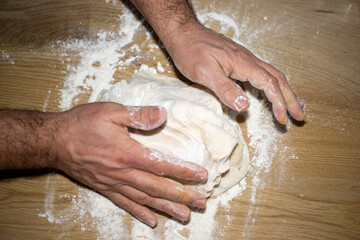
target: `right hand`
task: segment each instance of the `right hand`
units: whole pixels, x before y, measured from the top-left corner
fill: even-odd
[[[182,221],[188,221],[191,214],[190,209],[185,205],[204,208],[207,201],[203,195],[188,188],[164,176],[195,181],[205,181],[207,177],[207,172],[205,168],[190,162],[186,162],[145,147],[130,137],[126,127],[147,130],[155,129],[166,121],[166,109],[159,107],[128,107],[114,103],[92,103],[79,106],[60,114],[60,137],[56,139],[57,143],[56,150],[58,157],[56,167],[80,182],[94,189],[137,218],[152,227],[157,226],[157,219],[155,215],[148,207],[152,207],[168,214]]]
[[[236,79],[243,82],[248,81],[254,87],[263,91],[272,105],[274,115],[280,124],[286,124],[288,120],[287,111],[295,119],[302,122],[306,116],[302,109],[302,102],[295,94],[292,90],[284,74],[279,71],[269,64],[259,59],[247,49],[228,38],[211,30],[206,28],[198,23],[189,23],[184,32],[180,28],[177,33],[171,34],[173,41],[168,41],[167,48],[178,69],[189,79],[210,89],[218,96],[221,101],[229,107],[238,112],[245,111],[249,106],[248,98],[243,90],[235,83],[230,78]]]

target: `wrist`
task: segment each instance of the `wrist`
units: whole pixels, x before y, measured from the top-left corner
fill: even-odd
[[[65,170],[65,159],[67,159],[67,145],[66,145],[68,134],[69,124],[68,111],[64,112],[54,113],[53,117],[50,121],[51,126],[52,130],[52,143],[49,147],[51,156],[49,160],[48,167],[56,169],[63,171]]]
[[[194,29],[202,26],[198,21],[190,5],[187,0],[130,0],[134,5],[142,14],[147,20],[150,24],[168,51],[171,47],[177,43],[180,38],[184,38],[190,32]]]
[[[38,127],[35,134],[36,134],[37,143],[35,143],[34,150],[36,153],[38,166],[35,166],[35,168],[57,168],[58,158],[59,160],[59,154],[58,150],[62,148],[59,144],[59,134],[61,130],[61,126],[64,125],[60,119],[60,113],[40,113],[43,120],[43,124]]]
[[[204,29],[204,26],[196,20],[196,21],[187,23],[182,25],[177,28],[175,28],[169,29],[168,34],[161,39],[164,45],[168,52],[172,55],[174,51],[182,46],[185,42],[189,41],[189,40],[194,33],[196,33]]]

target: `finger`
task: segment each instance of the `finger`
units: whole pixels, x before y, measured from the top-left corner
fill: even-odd
[[[249,100],[244,91],[235,83],[224,75],[225,76],[220,76],[216,79],[219,79],[216,83],[213,89],[221,101],[229,107],[234,110],[238,112],[242,112],[249,108],[250,105]]]
[[[250,105],[249,100],[245,93],[240,86],[239,86],[226,76],[224,72],[217,62],[213,62],[212,65],[204,67],[199,67],[198,72],[194,81],[200,83],[204,85],[213,91],[225,105],[238,112],[245,111]]]
[[[170,200],[170,201],[200,208],[204,208],[206,204],[206,200],[203,195],[195,191],[185,187],[181,184],[170,179],[156,176],[150,173],[135,169],[133,169],[121,174],[127,174],[121,177],[127,183],[125,184],[135,188],[150,195],[150,196]],[[117,189],[118,192],[122,189]]]
[[[261,66],[277,78],[282,93],[285,99],[286,105],[289,112],[292,117],[297,120],[300,121],[304,120],[305,116],[305,114],[301,108],[303,103],[294,93],[289,85],[287,80],[285,76],[271,65],[264,62],[260,60],[258,63]]]
[[[121,106],[123,107],[120,112],[119,110],[114,117],[114,123],[138,129],[147,130],[151,130],[156,128],[162,125],[166,121],[167,117],[167,113],[165,108],[156,106]]]
[[[179,179],[189,180],[194,181],[205,181],[208,175],[207,170],[203,167],[194,163],[188,161],[184,161],[176,158],[169,155],[164,154],[154,149],[146,148],[134,140],[134,144],[129,144],[130,148],[128,152],[130,156],[130,163],[131,167],[139,169],[156,174],[156,175],[173,177]]]
[[[163,199],[159,198],[155,198],[130,186],[123,185],[121,188],[121,193],[125,195],[128,198],[136,202],[141,205],[145,205],[161,211],[166,213],[182,221],[188,221],[190,218],[191,212],[189,208],[184,205],[176,203]]]
[[[142,222],[150,226],[151,227],[155,227],[157,224],[157,218],[153,212],[149,209],[148,208],[137,203],[133,201],[121,194],[113,192],[111,193],[105,192],[101,192],[104,196],[108,197],[110,200],[123,209],[131,214],[136,218]]]
[[[248,80],[252,86],[259,89],[264,91],[265,95],[272,104],[273,111],[276,119],[282,124],[286,124],[288,119],[287,114],[286,106],[284,97],[282,94],[277,78],[275,77],[265,69],[258,65],[254,62],[248,62],[241,68],[241,70],[237,69],[233,73],[232,77],[239,80],[244,81]]]

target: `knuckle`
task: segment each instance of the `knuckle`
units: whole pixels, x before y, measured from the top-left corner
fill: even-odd
[[[232,56],[238,59],[241,59],[242,61],[249,62],[253,62],[254,60],[251,54],[246,51],[240,47],[238,47],[233,50],[232,51]]]
[[[115,179],[112,185],[112,186],[116,191],[121,192],[123,191],[123,187],[131,186],[135,181],[136,175],[134,172],[135,170],[132,168],[124,168],[126,169],[122,169],[114,174],[114,179]]]
[[[282,87],[287,87],[288,85],[288,83],[285,75],[281,72],[277,70],[275,71],[277,75],[277,80],[281,87],[284,88]]]
[[[150,192],[154,194],[154,196],[163,197],[164,197],[164,196],[166,192],[166,188],[163,184],[157,183],[153,184],[152,183],[151,187]]]
[[[266,70],[262,70],[262,73],[264,77],[267,84],[273,86],[274,88],[277,84],[278,86],[278,79],[267,71]]]
[[[271,65],[267,63],[263,63],[265,67],[266,66],[268,67],[264,69],[269,69],[269,73],[270,73],[275,77],[277,78],[279,82],[282,81],[287,81],[286,78],[286,76],[280,71]]]
[[[284,82],[288,81],[287,80],[285,75],[280,71],[275,69],[275,73],[276,72],[278,76],[278,80]]]
[[[277,95],[282,95],[281,88],[280,84],[277,78],[273,77],[272,76],[270,83],[271,81],[271,90]]]
[[[137,213],[138,211],[136,205],[135,207],[135,203],[130,200],[125,200],[127,201],[122,201],[120,206],[124,209],[130,212],[134,215],[135,215],[139,214]]]
[[[119,160],[124,164],[128,166],[130,166],[131,165],[133,160],[135,159],[136,155],[139,151],[138,147],[138,143],[134,140],[130,138],[129,139],[123,142],[121,148],[117,154]]]
[[[142,205],[150,205],[151,201],[151,197],[150,196],[146,194],[141,194],[143,195],[138,196],[136,200],[136,202],[137,202]]]
[[[205,83],[207,81],[209,69],[207,68],[205,64],[199,63],[194,69],[194,73],[195,81],[201,84]]]
[[[189,204],[189,196],[187,192],[179,192],[179,193],[176,198],[176,199],[178,203]]]
[[[229,82],[225,82],[223,83],[219,83],[218,86],[218,90],[219,94],[221,94],[223,96],[228,96],[233,92],[235,88],[234,88],[233,84],[232,84]]]
[[[155,174],[160,176],[164,176],[165,174],[164,170],[165,168],[161,162],[156,162],[158,163],[153,164],[152,168],[153,168],[152,170]]]
[[[127,211],[131,212],[133,206],[131,201],[125,198],[122,194],[111,192],[106,192],[108,193],[104,194],[106,196],[114,203],[123,209]]]
[[[134,158],[134,151],[132,147],[131,149],[131,144],[127,141],[123,143],[122,143],[121,147],[118,148],[113,151],[114,156],[113,158],[115,162],[119,165],[126,167],[132,166],[131,165],[132,161]]]
[[[124,167],[128,167],[131,166],[132,158],[130,154],[128,153],[122,152],[122,151],[118,153],[118,158],[121,162]]]
[[[273,76],[268,74],[267,81],[268,83],[274,86],[278,84],[278,79],[277,78]]]
[[[167,202],[163,204],[162,208],[164,212],[169,213],[169,214],[174,212],[174,208],[172,207],[172,203]]]
[[[213,53],[216,57],[217,58],[224,60],[231,58],[235,56],[235,52],[233,48],[229,46],[227,45],[229,44],[226,44],[222,46],[215,49]]]

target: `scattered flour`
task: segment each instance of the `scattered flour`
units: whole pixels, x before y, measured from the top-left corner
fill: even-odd
[[[266,175],[271,169],[273,159],[278,152],[277,145],[281,142],[282,134],[277,131],[274,125],[272,116],[259,92],[248,87],[247,91],[251,104],[246,117],[246,130],[248,135],[251,159],[251,164],[249,174],[242,182],[216,198],[209,199],[205,212],[193,211],[190,223],[184,224],[172,219],[160,221],[158,227],[154,229],[150,228],[134,219],[130,227],[124,225],[124,219],[128,214],[100,195],[92,191],[79,187],[78,193],[71,198],[72,206],[61,210],[55,210],[55,203],[56,197],[67,197],[55,193],[57,175],[49,175],[46,188],[45,213],[40,213],[38,217],[45,217],[49,222],[57,224],[78,224],[84,232],[91,227],[97,230],[99,239],[215,239],[214,235],[225,236],[225,230],[235,218],[230,215],[226,217],[227,224],[223,229],[219,229],[216,214],[219,207],[230,213],[231,207],[230,203],[232,199],[242,195],[245,188],[252,193],[247,201],[249,206],[240,206],[247,209],[247,216],[241,237],[250,237],[252,227],[255,223],[258,210],[257,202],[260,197],[257,193],[266,187]],[[141,25],[145,20],[136,18],[131,11],[125,8],[120,18],[120,32],[100,32],[96,41],[81,40],[64,42],[58,42],[53,48],[62,48],[64,52],[63,56],[67,57],[67,51],[77,51],[81,61],[75,66],[68,64],[68,75],[65,80],[65,84],[61,92],[59,103],[61,109],[66,110],[77,104],[79,100],[79,94],[90,93],[89,102],[92,102],[102,89],[108,88],[115,82],[114,75],[116,71],[124,69],[133,63],[137,63],[142,48],[148,48],[150,55],[164,47],[154,43],[151,39],[151,33]],[[221,11],[210,4],[204,9],[198,9],[194,6],[199,20],[209,27],[216,23],[220,24],[220,32],[229,36],[235,41],[252,50],[250,46],[253,41],[260,41],[264,32],[278,29],[282,27],[277,23],[268,21],[265,28],[254,29],[249,27],[250,17],[244,15],[239,27],[238,22],[231,18],[230,10]],[[163,67],[159,61],[157,65],[151,66],[144,64],[134,65],[139,66],[135,71],[149,70],[153,72],[165,72]],[[133,42],[133,36],[140,31],[145,31],[147,38],[143,45],[139,46]],[[281,150],[281,155],[285,158],[295,158],[290,148]],[[270,61],[271,59],[258,49],[256,54],[264,60]],[[163,233],[159,232],[159,228],[165,229]],[[47,100],[45,100],[44,111],[46,110]],[[66,236],[65,232],[58,239]],[[129,51],[136,54],[128,55]]]
[[[157,64],[157,71],[161,73],[165,72],[165,70],[159,61]]]
[[[10,57],[6,50],[2,50],[1,53],[2,59],[8,59]]]
[[[110,3],[110,2],[115,5],[117,4],[117,0],[105,0],[106,3]]]
[[[2,59],[6,60],[11,64],[15,64],[15,62],[11,59],[9,54],[6,50],[2,50],[1,52],[0,50]]]
[[[67,66],[70,73],[66,79],[64,87],[61,91],[60,109],[66,110],[77,104],[79,100],[77,97],[80,93],[91,92],[89,102],[93,102],[102,89],[109,88],[110,84],[115,81],[114,74],[117,70],[123,69],[136,59],[136,57],[130,57],[125,60],[123,59],[127,54],[127,50],[140,51],[139,46],[132,42],[134,36],[142,24],[143,20],[139,21],[129,8],[124,8],[123,13],[120,17],[120,23],[119,32],[100,32],[96,41],[78,40],[66,42],[65,43],[59,42],[53,47],[62,47],[64,51],[79,51],[79,55],[81,59],[77,67]]]
[[[154,73],[158,73],[157,72],[156,68],[152,67],[147,66],[149,65],[143,64],[142,64],[139,69],[140,70],[135,70],[135,72],[142,71],[149,71]]]

